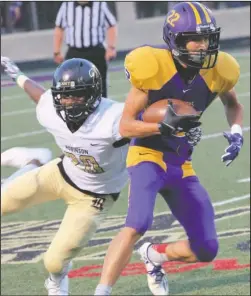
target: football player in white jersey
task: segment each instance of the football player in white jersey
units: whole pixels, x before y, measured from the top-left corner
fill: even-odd
[[[102,89],[101,76],[95,65],[84,59],[71,59],[64,62],[54,71],[53,86],[47,91],[41,86],[23,74],[20,70],[9,58],[1,57],[1,63],[7,73],[31,98],[37,104],[36,111],[38,121],[53,135],[57,144],[63,153],[63,157],[55,159],[44,165],[20,176],[8,184],[2,192],[1,205],[1,214],[4,215],[16,212],[37,204],[62,198],[66,201],[67,208],[61,224],[44,257],[44,264],[50,275],[45,283],[49,295],[68,295],[68,279],[67,274],[71,266],[71,261],[87,243],[118,197],[120,192],[127,182],[128,178],[125,161],[128,148],[128,140],[121,137],[119,133],[119,124],[124,105],[109,99],[101,97]]]

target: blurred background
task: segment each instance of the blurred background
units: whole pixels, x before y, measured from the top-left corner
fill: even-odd
[[[48,65],[49,61],[53,61],[53,31],[57,14],[62,2],[63,1],[7,1],[5,2],[1,1],[1,36],[2,44],[1,49],[2,55],[7,55],[17,62],[34,61],[46,61],[47,63],[40,63],[40,67]],[[163,43],[162,38],[162,29],[164,17],[176,2],[160,1],[137,1],[133,2],[107,1],[107,5],[116,18],[118,26],[117,54],[117,59],[121,59],[128,50],[146,43],[154,45],[159,45]],[[249,46],[250,38],[250,1],[209,1],[207,2],[202,2],[215,12],[216,19],[218,23],[222,28],[221,39],[221,44],[223,47]],[[67,50],[65,42],[63,43],[63,54]]]
[[[50,29],[54,28],[55,18],[62,1],[7,1],[5,2],[1,1],[1,33],[6,34],[18,32],[24,32],[38,30]],[[137,19],[141,19],[152,18],[165,15],[170,8],[175,4],[175,2],[159,1],[136,1],[130,3],[135,11]],[[220,10],[230,8],[238,8],[251,5],[249,1],[218,1],[204,1],[203,3],[211,9]],[[107,3],[109,7],[118,20],[119,20],[117,11],[121,5],[121,1],[108,1]]]

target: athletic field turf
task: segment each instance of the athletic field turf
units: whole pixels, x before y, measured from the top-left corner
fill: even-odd
[[[220,250],[218,256],[214,262],[210,263],[183,264],[175,262],[166,264],[165,268],[168,273],[171,295],[249,295],[250,252],[250,142],[250,56],[246,53],[238,53],[236,56],[241,66],[241,77],[236,87],[239,99],[245,107],[244,134],[245,142],[240,155],[230,167],[226,168],[220,158],[227,146],[227,142],[222,135],[223,131],[228,129],[223,106],[218,98],[205,113],[203,119],[203,128],[204,138],[196,149],[193,159],[194,167],[202,182],[209,192],[216,211],[216,223],[220,241]],[[1,227],[2,237],[1,246],[2,256],[1,295],[46,295],[46,291],[43,285],[47,274],[43,265],[42,257],[59,225],[65,209],[64,201],[58,201],[41,205],[14,215],[3,217]],[[2,125],[1,151],[13,146],[46,147],[52,149],[54,157],[60,153],[51,135],[45,132],[36,120],[35,107],[22,90],[15,86],[2,88],[1,99],[2,106],[1,121]],[[88,247],[75,259],[73,270],[70,274],[70,291],[72,295],[93,295],[95,287],[98,282],[105,253],[109,243],[112,238],[122,226],[127,208],[127,187],[104,223],[90,242]],[[185,237],[183,230],[171,215],[169,210],[159,196],[157,200],[153,227],[137,245],[141,244],[144,239],[156,241],[169,242]],[[150,295],[147,285],[144,267],[135,253],[130,263],[126,268],[113,290],[113,295]],[[121,68],[116,71],[110,71],[110,83],[109,96],[119,101],[124,101],[130,85],[126,80],[120,63]],[[2,178],[7,177],[14,169],[1,167]],[[48,81],[43,84],[49,87]],[[36,75],[42,75],[37,70]]]

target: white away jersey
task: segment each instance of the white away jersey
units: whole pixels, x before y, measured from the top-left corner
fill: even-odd
[[[121,139],[119,132],[119,122],[122,114],[124,103],[118,103],[110,99],[102,98],[101,102],[95,112],[89,116],[82,126],[76,132],[71,133],[64,121],[58,116],[53,105],[53,100],[50,89],[41,96],[36,109],[38,122],[43,126],[53,135],[57,144],[61,149],[65,156],[63,159],[63,166],[68,176],[79,188],[97,193],[104,194],[120,192],[127,182],[128,178],[128,174],[126,168],[126,159],[128,144],[118,148],[114,148],[112,144],[116,141]]]

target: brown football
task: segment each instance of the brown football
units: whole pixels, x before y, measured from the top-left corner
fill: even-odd
[[[149,106],[144,112],[142,116],[143,120],[143,121],[151,123],[157,123],[163,120],[166,110],[168,104],[168,100],[172,101],[174,110],[176,114],[183,115],[187,114],[192,115],[198,115],[201,113],[197,111],[196,111],[192,105],[188,102],[183,101],[178,99],[163,99],[161,100],[156,102]]]

